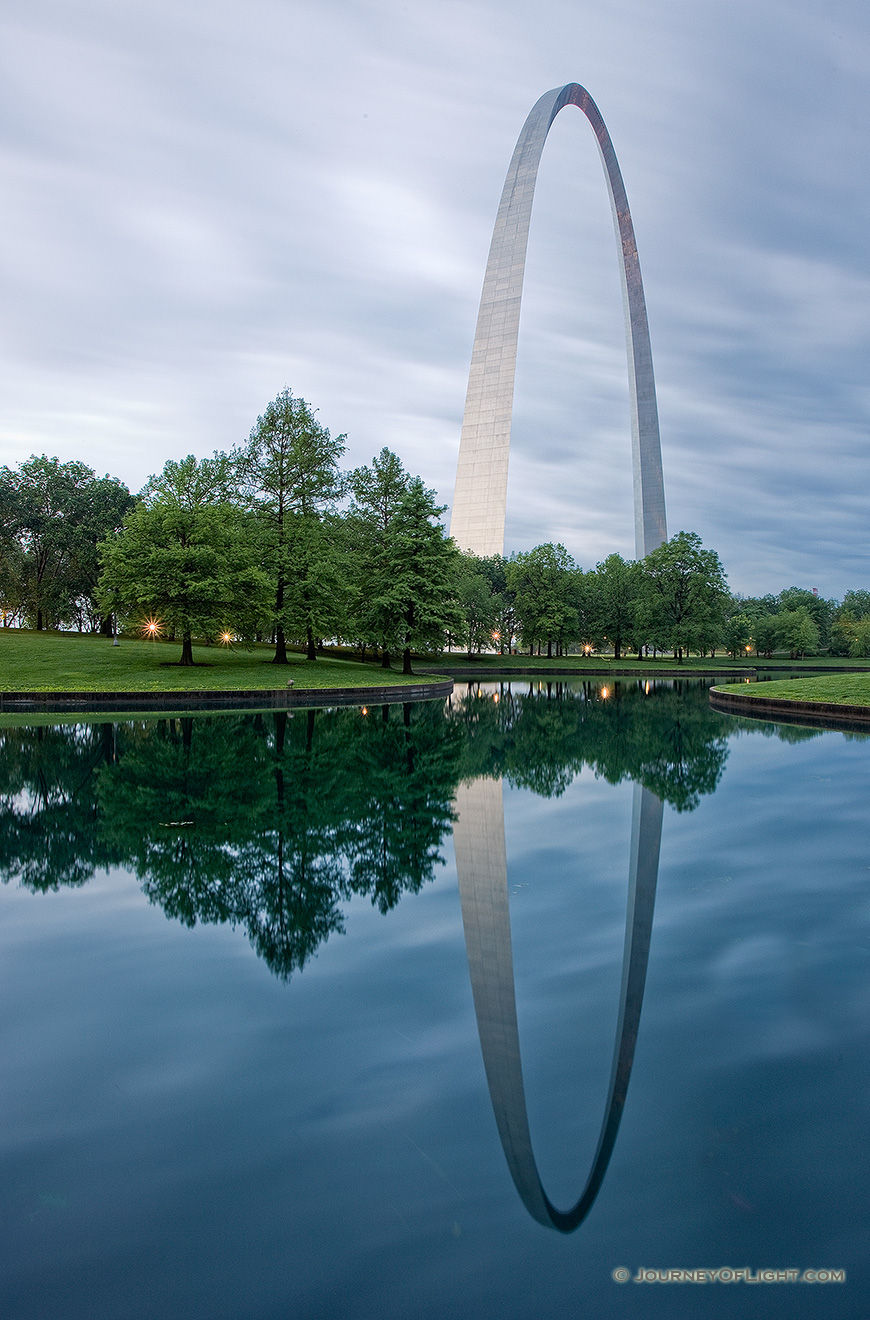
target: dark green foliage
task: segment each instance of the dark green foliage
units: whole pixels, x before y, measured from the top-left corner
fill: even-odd
[[[192,666],[192,636],[209,636],[225,629],[238,636],[254,634],[270,600],[270,581],[260,566],[263,557],[260,530],[254,518],[229,500],[232,475],[227,457],[215,454],[215,459],[198,461],[191,455],[180,463],[168,462],[159,478],[152,478],[120,532],[103,543],[100,591],[105,610],[115,611],[138,623],[149,617],[182,638],[181,665]]]
[[[804,588],[790,587],[780,592],[777,598],[777,613],[787,612],[792,613],[802,609],[811,617],[818,631],[818,646],[828,647],[830,628],[836,612],[837,603],[823,598]]]
[[[638,606],[643,587],[642,571],[637,563],[624,561],[619,554],[613,554],[597,565],[594,573],[584,575],[585,614],[588,636],[600,646],[608,644],[613,648],[614,658],[618,660],[621,656],[624,645],[633,638],[637,630]]]
[[[710,708],[702,682],[653,682],[609,686],[530,683],[487,693],[471,687],[446,710],[440,702],[351,710],[143,720],[0,731],[0,876],[39,891],[83,883],[100,867],[123,864],[133,869],[149,899],[185,925],[226,922],[239,927],[274,973],[284,979],[306,962],[329,935],[342,930],[344,905],[352,895],[365,895],[383,913],[433,878],[453,817],[453,803],[460,780],[495,776],[544,796],[561,795],[585,765],[611,783],[638,781],[680,811],[691,810],[717,786],[727,758],[727,737],[740,725]],[[803,736],[784,726],[783,737]]]
[[[732,609],[725,622],[720,640],[729,654],[733,659],[746,654],[751,650],[753,637],[753,621],[742,609]]]
[[[59,725],[55,727],[5,729],[0,737],[0,877],[5,882],[14,877],[33,891],[44,891],[84,884],[96,871],[119,862],[121,857],[99,825],[99,813],[95,790],[99,766],[112,764],[115,756],[115,728],[111,725]]]
[[[843,614],[858,620],[870,617],[870,590],[850,590],[845,593],[840,611]]]
[[[459,633],[458,639],[466,648],[469,658],[475,652],[480,653],[484,647],[492,649],[494,642],[500,641],[500,631],[496,626],[499,619],[498,599],[492,591],[489,577],[479,569],[475,556],[464,555],[458,586],[458,602],[463,618],[464,627]]]
[[[458,592],[461,569],[461,557],[453,541],[447,537],[439,520],[445,508],[436,504],[434,492],[426,489],[418,476],[410,481],[398,504],[392,525],[389,558],[393,576],[384,601],[385,617],[399,638],[403,653],[403,673],[411,673],[411,651],[442,650],[448,633],[457,631],[462,621]]]
[[[530,683],[524,694],[515,683],[512,691],[503,690],[498,702],[470,687],[455,712],[466,732],[465,775],[504,776],[511,784],[548,796],[561,795],[585,764],[612,784],[628,779],[639,782],[680,811],[695,809],[702,795],[714,792],[726,764],[729,719],[710,709],[705,686],[696,682],[653,683],[604,686],[590,681],[576,687],[558,683]]]
[[[460,729],[447,724],[437,705],[382,708],[368,716],[355,711],[171,719],[49,729],[15,729],[0,734],[0,817],[3,823],[0,875],[39,890],[85,882],[99,865],[124,864],[135,870],[149,899],[184,924],[227,922],[244,928],[257,952],[282,978],[303,965],[324,939],[343,928],[342,904],[352,893],[368,895],[381,912],[389,910],[406,890],[416,891],[433,876],[452,817],[452,801],[459,775]],[[24,807],[17,799],[24,792],[34,799]]]
[[[802,658],[807,654],[817,654],[820,644],[820,631],[815,619],[805,605],[793,610],[782,610],[775,616],[777,645],[789,651],[791,658]]]
[[[507,584],[514,595],[522,642],[530,647],[530,652],[546,643],[548,657],[552,656],[555,643],[557,655],[566,652],[571,641],[576,639],[579,625],[578,609],[581,572],[564,546],[548,543],[512,556],[506,567]]]
[[[697,533],[680,532],[647,556],[643,562],[644,587],[639,607],[639,624],[645,636],[662,649],[671,649],[679,661],[692,650],[703,654],[714,645],[721,635],[728,599],[727,583],[717,553],[704,549]]]
[[[232,456],[237,477],[261,529],[263,564],[271,582],[270,626],[276,637],[275,663],[287,664],[286,638],[304,639],[309,661],[317,658],[316,639],[333,633],[343,620],[345,590],[340,529],[330,516],[344,491],[345,480],[338,463],[345,450],[344,435],[334,437],[317,421],[315,409],[285,388],[267,407],[252,429],[247,445]]]
[[[99,573],[98,545],[108,534],[119,528],[135,502],[124,484],[111,477],[98,478],[92,469],[79,462],[64,463],[44,455],[31,457],[16,470],[0,468],[0,572],[2,576],[2,605],[4,616],[17,617],[39,630],[64,624],[92,630],[99,626],[100,611],[96,593]]]
[[[383,667],[389,667],[391,651],[400,644],[400,624],[394,606],[392,593],[396,527],[395,520],[410,480],[397,456],[385,447],[372,461],[372,466],[357,468],[349,478],[352,501],[345,523],[349,588],[348,615],[341,632],[364,646],[381,648]]]

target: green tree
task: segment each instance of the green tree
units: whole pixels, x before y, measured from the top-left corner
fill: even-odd
[[[463,555],[458,587],[458,601],[463,617],[463,626],[459,635],[465,645],[470,658],[474,652],[480,653],[484,646],[491,647],[494,639],[493,633],[499,631],[496,626],[499,616],[499,603],[492,591],[489,576],[480,570],[479,562],[474,555]]]
[[[305,638],[309,661],[317,658],[316,639],[328,633],[338,622],[344,593],[340,529],[331,515],[344,490],[344,478],[338,466],[345,449],[345,435],[334,437],[317,421],[316,412],[303,398],[295,398],[286,386],[257,420],[246,445],[232,455],[239,479],[264,531],[264,565],[270,576],[273,596],[270,616],[276,639],[275,664],[287,664],[286,636]]]
[[[110,477],[98,478],[92,469],[80,462],[61,463],[58,459],[34,455],[17,469],[0,468],[0,555],[14,578],[4,593],[12,609],[30,620],[38,630],[76,619],[81,627],[82,610],[94,612],[97,575],[97,543],[119,526],[133,499],[124,484]]]
[[[510,654],[519,623],[516,607],[515,595],[509,586],[507,574],[507,561],[503,555],[496,554],[491,556],[480,557],[476,560],[479,570],[487,579],[495,610],[494,627],[495,636],[500,654]]]
[[[862,589],[860,590],[850,590],[845,593],[841,609],[841,613],[849,615],[856,620],[870,617],[870,591]]]
[[[4,629],[22,616],[25,604],[26,588],[25,584],[26,570],[26,557],[24,551],[14,536],[5,534],[5,529],[0,528],[0,610]]]
[[[713,551],[704,549],[700,538],[696,533],[680,532],[653,551],[643,561],[643,589],[639,604],[639,615],[644,629],[660,644],[673,650],[675,658],[681,663],[685,654],[707,645],[708,638],[721,632],[728,598],[727,583],[718,555]]]
[[[771,658],[778,642],[778,616],[774,613],[765,613],[756,617],[752,625],[752,638],[755,645],[756,655]]]
[[[535,645],[540,646],[546,640],[548,658],[553,655],[553,642],[557,643],[557,653],[562,651],[578,632],[577,593],[577,579],[579,571],[572,557],[561,544],[545,543],[530,551],[514,554],[507,565],[507,579],[510,589],[515,593],[516,607],[523,644],[529,646],[531,655]]]
[[[836,612],[837,602],[826,599],[805,588],[791,587],[780,592],[777,598],[777,613],[792,612],[803,608],[811,617],[817,626],[819,636],[818,646],[826,647],[828,645],[830,629]]]
[[[807,653],[817,653],[820,645],[820,634],[818,625],[808,609],[803,606],[794,610],[781,610],[777,616],[777,637],[779,644],[789,650],[791,658],[803,657]]]
[[[747,614],[741,611],[731,612],[725,622],[721,638],[722,642],[730,656],[735,659],[746,654],[750,647],[753,634],[753,626],[752,621]]]
[[[410,480],[399,458],[386,447],[373,459],[371,467],[362,466],[352,473],[349,480],[352,500],[346,523],[349,546],[348,560],[351,589],[350,611],[354,636],[364,644],[380,647],[382,668],[390,668],[390,652],[398,643],[397,620],[391,596],[393,570],[391,559],[396,517]]]
[[[135,499],[123,483],[108,476],[87,481],[78,493],[71,538],[70,580],[71,594],[80,630],[83,622],[94,632],[98,629],[107,636],[112,634],[112,616],[101,614],[99,600],[99,580],[101,571],[99,548],[105,538],[122,527],[125,518],[135,505]]]
[[[848,655],[853,658],[865,658],[870,656],[870,618],[864,617],[855,622],[850,639]]]
[[[192,455],[180,462],[168,461],[161,475],[150,480],[139,503],[128,516],[121,531],[103,543],[100,594],[105,609],[140,617],[151,615],[182,638],[182,666],[193,665],[192,636],[211,635],[224,627],[239,635],[251,635],[259,625],[271,599],[271,582],[260,566],[263,556],[256,520],[229,500],[233,472],[225,454],[197,461]]]
[[[393,523],[389,549],[392,580],[387,600],[388,614],[401,638],[403,653],[403,673],[411,674],[411,652],[443,648],[446,633],[457,631],[463,619],[457,600],[461,565],[460,554],[453,541],[446,536],[440,517],[446,506],[436,506],[434,492],[425,488],[421,478],[414,477],[400,501]]]
[[[615,659],[620,660],[624,644],[635,635],[637,604],[641,582],[639,566],[633,562],[627,562],[618,554],[614,553],[597,565],[594,573],[585,575],[584,583],[587,594],[587,618],[590,636],[600,642],[605,639],[613,646]]]

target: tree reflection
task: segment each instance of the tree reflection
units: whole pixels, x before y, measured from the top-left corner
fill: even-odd
[[[695,809],[701,796],[715,791],[728,757],[727,740],[733,721],[709,708],[706,684],[688,681],[604,685],[600,680],[571,687],[555,683],[530,683],[525,689],[490,692],[471,687],[455,701],[456,715],[466,730],[465,764],[468,778],[483,775],[506,778],[513,786],[527,788],[545,796],[559,796],[585,765],[612,784],[628,780],[642,785],[679,811]]]
[[[452,823],[457,785],[479,777],[500,778],[547,797],[560,795],[585,765],[613,784],[630,778],[679,810],[691,810],[721,779],[734,721],[709,709],[705,685],[689,682],[615,685],[603,696],[600,684],[528,684],[456,693],[447,707],[438,702],[376,708],[245,714],[13,728],[0,731],[0,875],[37,891],[84,883],[97,869],[121,864],[134,871],[150,901],[184,924],[227,922],[242,929],[271,969],[284,979],[303,966],[329,934],[343,928],[343,910],[351,895],[367,895],[382,913],[432,879]]]
[[[121,860],[99,827],[99,810],[95,795],[96,769],[114,760],[114,729],[113,725],[67,724],[50,727],[16,727],[0,732],[0,879],[17,878],[32,891],[56,890],[61,886],[79,886],[88,881],[97,869],[105,868]]]

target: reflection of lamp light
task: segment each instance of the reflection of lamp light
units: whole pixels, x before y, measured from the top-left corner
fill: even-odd
[[[368,712],[368,711],[367,707],[363,706],[361,709],[361,713],[363,716],[367,716]]]
[[[644,687],[645,694],[649,694],[651,687],[649,681],[646,681]]]
[[[600,694],[603,699],[607,699],[609,695],[609,691],[607,687],[601,687]]]
[[[495,704],[498,704],[499,700],[499,694],[497,693],[493,695],[493,700]]]

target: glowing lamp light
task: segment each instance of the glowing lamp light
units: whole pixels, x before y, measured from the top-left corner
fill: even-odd
[[[221,640],[223,644],[228,645],[232,642],[232,635],[226,631],[221,634]]]
[[[153,640],[160,636],[163,631],[162,625],[158,619],[151,617],[144,622],[141,628],[142,635]]]

